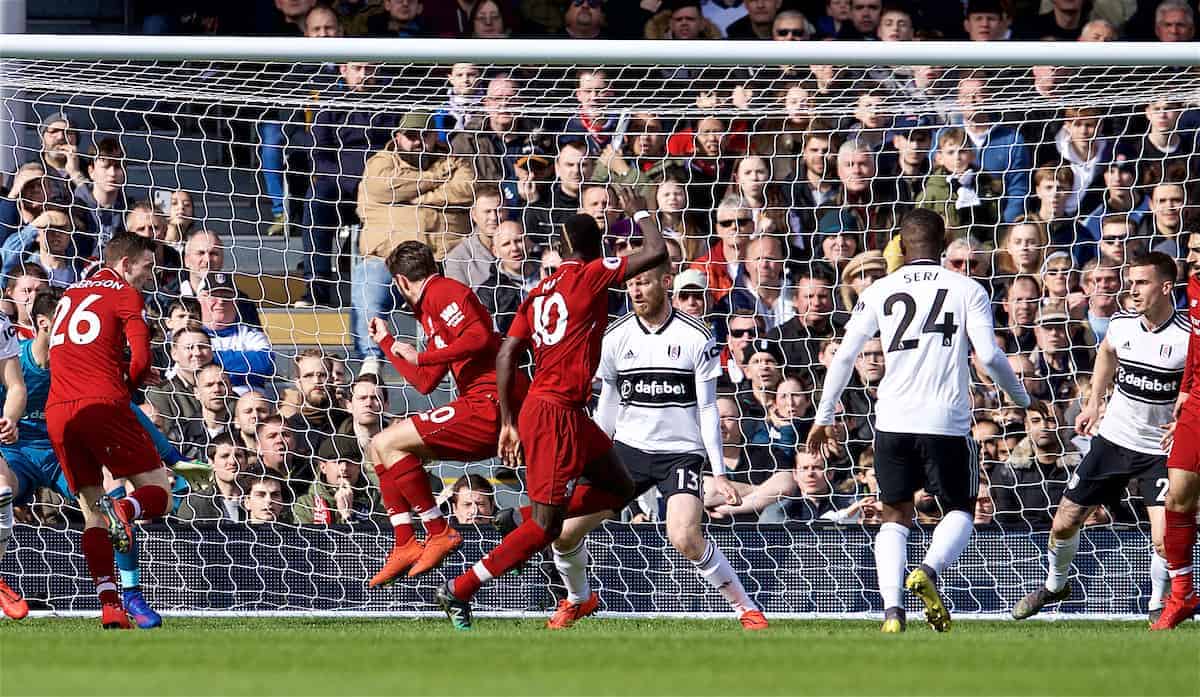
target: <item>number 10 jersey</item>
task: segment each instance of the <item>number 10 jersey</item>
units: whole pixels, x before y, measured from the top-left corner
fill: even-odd
[[[869,337],[879,332],[885,356],[885,373],[878,388],[876,429],[885,432],[956,436],[969,434],[971,425],[970,367],[969,358],[971,344],[994,341],[994,324],[989,298],[979,282],[930,262],[909,263],[871,285],[861,294],[845,330],[848,338],[852,333]]]
[[[601,258],[585,263],[577,259],[564,260],[557,272],[539,283],[521,303],[507,336],[533,342],[534,374],[528,394],[529,398],[535,397],[569,408],[583,408],[592,395],[592,381],[600,362],[602,338],[608,325],[608,288],[621,284],[627,265],[627,258]]]

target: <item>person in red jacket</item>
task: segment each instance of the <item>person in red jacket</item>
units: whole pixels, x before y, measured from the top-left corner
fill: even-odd
[[[152,239],[122,232],[107,242],[104,249],[104,265],[93,276],[69,286],[57,307],[51,331],[49,355],[51,382],[45,410],[48,434],[71,491],[76,494],[86,522],[81,547],[101,602],[104,628],[132,628],[120,600],[114,576],[114,549],[124,553],[133,545],[133,521],[157,518],[168,512],[170,478],[147,432],[129,408],[132,393],[144,384],[158,381],[151,365],[149,330],[143,318],[142,286],[153,276],[156,244]],[[107,468],[114,479],[130,479],[135,489],[126,497],[115,501],[104,495],[102,468]]]
[[[1171,578],[1171,594],[1157,621],[1150,627],[1153,631],[1171,629],[1196,614],[1200,604],[1193,581],[1193,557],[1197,531],[1197,510],[1200,499],[1200,385],[1200,233],[1192,233],[1187,239],[1187,263],[1189,271],[1187,293],[1191,335],[1184,375],[1176,408],[1176,421],[1169,426],[1163,440],[1163,447],[1168,450],[1168,487],[1165,505],[1164,555]]]
[[[383,500],[394,531],[394,545],[383,568],[368,582],[371,588],[394,581],[405,572],[413,578],[439,565],[462,541],[461,535],[448,525],[436,503],[422,462],[438,459],[472,462],[494,457],[501,427],[494,360],[501,344],[492,319],[469,286],[439,274],[432,250],[426,244],[409,240],[396,247],[387,260],[389,270],[427,338],[427,348],[423,353],[407,343],[397,342],[382,319],[373,317],[368,326],[371,339],[377,343],[400,374],[423,395],[432,392],[449,372],[453,376],[459,397],[450,403],[392,424],[371,439],[368,455],[374,460]],[[427,533],[424,544],[414,536],[412,514],[416,513]]]

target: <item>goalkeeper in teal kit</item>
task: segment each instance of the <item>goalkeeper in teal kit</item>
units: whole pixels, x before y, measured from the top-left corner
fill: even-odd
[[[48,357],[51,326],[61,290],[48,288],[38,292],[32,306],[31,315],[37,331],[34,338],[20,342],[19,358],[27,392],[25,416],[17,423],[18,439],[14,445],[0,445],[0,453],[7,462],[17,481],[12,503],[26,504],[38,487],[55,489],[69,501],[73,498],[48,436],[44,410],[50,384]],[[126,552],[115,554],[123,592],[123,604],[131,618],[143,630],[161,625],[161,618],[148,604],[140,591],[136,544]],[[186,460],[137,406],[130,406],[154,442],[158,454],[167,465],[172,467]],[[27,605],[6,586],[0,592],[5,614],[18,619],[27,613]],[[176,477],[174,489],[177,498],[188,490],[184,477]],[[0,403],[3,403],[4,388],[0,385]],[[113,497],[124,496],[123,492],[109,492]]]

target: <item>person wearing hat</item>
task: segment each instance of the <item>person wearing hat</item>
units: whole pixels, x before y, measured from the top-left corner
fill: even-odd
[[[363,453],[356,438],[350,435],[335,435],[328,438],[321,444],[316,453],[316,463],[319,476],[307,493],[297,498],[291,509],[298,523],[306,524],[327,525],[363,522],[374,516],[382,516],[382,511],[378,501],[372,491],[362,469]]]
[[[782,366],[786,365],[786,356],[778,340],[759,338],[750,343],[744,351],[742,364],[750,384],[750,391],[740,395],[740,403],[745,417],[760,419],[765,418],[767,411],[774,402],[774,393],[783,378]]]
[[[252,389],[261,391],[277,372],[270,340],[262,329],[252,326],[241,320],[237,308],[239,292],[231,274],[222,272],[212,274],[206,288],[199,295],[201,310],[201,323],[211,339],[214,360],[224,368],[236,393],[240,395]]]
[[[680,311],[703,321],[708,310],[709,300],[707,290],[707,279],[703,273],[695,269],[687,269],[675,276],[672,290],[674,307]]]
[[[1075,376],[1080,373],[1090,373],[1093,361],[1090,349],[1073,345],[1070,318],[1065,305],[1060,302],[1045,303],[1038,312],[1035,328],[1036,348],[1031,356],[1036,375],[1048,385],[1050,393],[1055,400],[1067,400],[1074,396]]]
[[[847,312],[854,308],[859,294],[875,281],[888,273],[887,264],[882,252],[875,250],[869,250],[856,255],[846,264],[841,275],[841,281],[838,288],[838,298],[841,304],[840,309]]]
[[[397,125],[387,146],[368,160],[363,179],[358,191],[358,215],[362,223],[352,269],[353,331],[356,350],[361,357],[383,358],[380,349],[370,340],[367,324],[370,319],[388,315],[395,307],[392,279],[386,265],[387,256],[403,241],[418,241],[429,245],[437,261],[441,261],[470,232],[469,207],[474,201],[474,174],[470,160],[442,152],[436,133],[430,126],[431,113],[414,111],[405,115]]]
[[[72,189],[85,185],[87,180],[82,168],[78,151],[78,134],[71,126],[68,118],[64,112],[56,112],[45,117],[38,125],[37,131],[41,141],[40,159],[47,175],[69,181]]]

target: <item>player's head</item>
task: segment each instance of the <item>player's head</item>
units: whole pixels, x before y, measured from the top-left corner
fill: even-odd
[[[33,299],[30,311],[30,317],[39,336],[49,336],[57,306],[62,297],[63,291],[59,287],[47,286],[38,290]]]
[[[1129,297],[1136,311],[1143,315],[1160,313],[1173,307],[1173,291],[1177,275],[1176,261],[1162,252],[1150,252],[1134,258],[1129,264],[1127,286]]]
[[[669,260],[632,278],[625,283],[633,309],[639,318],[648,319],[659,317],[665,306],[669,305],[669,295],[673,277]]]
[[[939,260],[945,245],[945,223],[941,216],[928,209],[918,208],[907,213],[902,219],[900,233],[901,243],[906,263],[922,259]]]
[[[425,280],[438,272],[437,264],[429,245],[415,241],[406,241],[397,246],[388,256],[387,266],[401,292],[410,303],[415,302]]]
[[[603,256],[602,237],[602,232],[594,218],[588,215],[576,214],[568,218],[563,227],[563,236],[562,243],[564,256],[568,258],[573,257],[588,261]]]
[[[104,264],[115,271],[130,285],[139,291],[154,272],[155,254],[158,245],[153,239],[126,232],[115,235],[104,247]]]
[[[1200,232],[1193,232],[1188,235],[1186,242],[1187,246],[1187,254],[1186,259],[1189,276],[1200,277]]]

